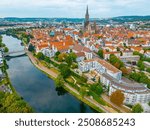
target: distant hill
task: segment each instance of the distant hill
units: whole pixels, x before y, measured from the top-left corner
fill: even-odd
[[[150,21],[150,16],[121,16],[117,17],[111,18],[113,21],[120,22],[128,22],[141,21]]]
[[[69,22],[78,23],[82,23],[84,22],[84,18],[23,18],[11,17],[7,17],[5,18],[0,18],[0,23],[1,21],[14,22],[41,22],[39,21],[44,22]],[[92,19],[91,17],[90,21],[95,21],[103,23],[109,23],[109,21],[111,21],[119,23],[129,22],[142,21],[150,21],[150,16],[118,16],[120,17],[116,17],[105,19],[107,18],[103,19]]]

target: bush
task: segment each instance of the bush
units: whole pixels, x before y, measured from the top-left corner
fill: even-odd
[[[71,70],[71,75],[76,77],[80,79],[84,82],[86,83],[87,82],[87,78],[84,77],[77,74]]]
[[[139,104],[135,104],[132,108],[132,112],[135,113],[142,113],[143,111],[143,110],[142,106],[138,103]]]

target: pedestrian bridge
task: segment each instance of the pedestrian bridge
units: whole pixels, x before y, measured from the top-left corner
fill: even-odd
[[[26,53],[25,50],[19,50],[17,51],[11,51],[7,53],[4,53],[3,56],[5,57],[10,55],[15,54],[15,56],[17,56],[22,55]]]

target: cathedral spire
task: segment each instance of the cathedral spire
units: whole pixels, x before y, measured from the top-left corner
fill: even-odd
[[[89,24],[90,26],[89,19],[89,15],[88,4],[87,7],[85,16],[84,29],[85,31],[89,31],[89,26],[90,28]]]
[[[89,15],[88,8],[88,4],[87,6],[86,15]]]
[[[88,5],[87,6],[85,18],[87,23],[89,20],[89,16]]]

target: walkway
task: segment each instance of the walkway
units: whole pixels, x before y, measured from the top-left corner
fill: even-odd
[[[55,78],[57,78],[58,74],[57,74],[51,70],[46,67],[42,65],[36,57],[34,57],[32,53],[26,50],[26,52],[29,57],[31,61],[36,67],[50,75]],[[104,106],[100,104],[94,100],[89,97],[85,97],[86,100],[93,104],[97,107],[104,111],[105,112],[107,113],[118,112],[116,111],[111,108],[107,106]],[[77,90],[73,88],[69,85],[67,83],[63,84],[70,90],[78,95],[80,95],[78,91]]]
[[[120,107],[111,102],[109,97],[105,94],[102,94],[102,96],[103,100],[104,100],[114,107],[115,108],[119,110],[121,110],[119,111],[123,113],[127,113],[131,112],[130,109],[123,107],[125,106]]]

